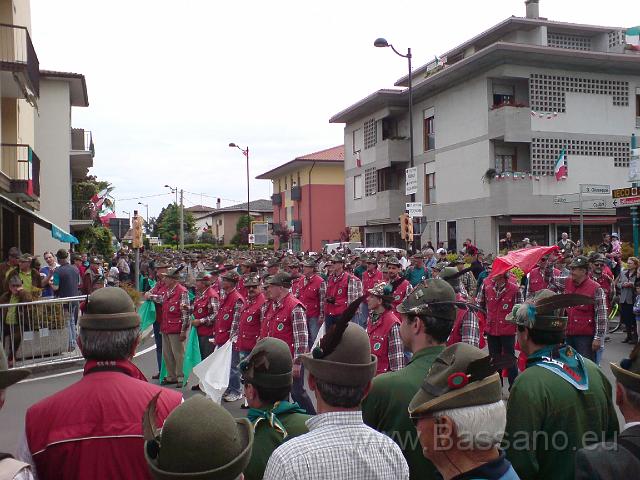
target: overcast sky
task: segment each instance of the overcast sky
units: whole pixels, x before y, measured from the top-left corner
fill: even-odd
[[[246,200],[246,174],[244,158],[238,150],[227,147],[230,141],[250,147],[251,200],[269,197],[270,182],[253,177],[298,156],[343,144],[343,125],[328,124],[329,117],[379,88],[389,87],[406,72],[406,61],[387,49],[374,49],[373,40],[381,35],[400,50],[412,47],[415,68],[512,15],[525,16],[524,0],[450,1],[325,0],[321,2],[290,1],[112,0],[31,0],[33,40],[41,68],[82,73],[86,76],[90,107],[73,109],[73,126],[93,131],[96,155],[91,173],[114,184],[118,214],[136,209],[138,200],[149,204],[151,217],[174,198],[163,185],[168,184],[185,189],[185,206],[203,203],[212,207],[219,196],[225,206]],[[597,0],[541,0],[540,14],[553,20],[626,27],[640,24],[638,0],[616,0],[609,9]]]

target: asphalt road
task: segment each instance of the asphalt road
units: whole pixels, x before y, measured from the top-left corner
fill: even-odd
[[[0,412],[0,451],[7,452],[14,452],[19,438],[24,430],[24,418],[27,408],[38,401],[64,388],[80,379],[82,370],[81,364],[67,369],[33,376],[9,388],[6,393],[6,399],[4,407]],[[613,385],[615,381],[609,366],[609,362],[613,361],[617,362],[628,355],[631,347],[620,342],[624,337],[622,333],[611,334],[611,341],[607,343],[602,364],[605,373]],[[151,349],[135,358],[134,362],[144,373],[149,378],[158,371],[155,360],[155,349]],[[240,408],[241,400],[232,404],[223,402],[224,406],[236,417],[244,416],[246,411]],[[188,398],[195,394],[201,394],[193,391],[188,386],[184,391],[184,397]],[[140,347],[144,350],[152,346],[152,342],[150,338]],[[623,421],[618,411],[619,421]]]

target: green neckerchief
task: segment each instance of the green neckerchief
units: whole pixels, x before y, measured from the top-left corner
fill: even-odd
[[[370,311],[369,314],[371,321],[371,323],[376,323],[383,314],[385,312]]]
[[[296,403],[291,403],[287,401],[281,401],[275,403],[272,408],[265,410],[254,408],[250,408],[247,414],[248,419],[251,421],[255,429],[260,421],[265,420],[268,422],[271,427],[283,434],[283,438],[286,438],[288,434],[284,426],[277,416],[287,413],[299,413],[304,414],[307,412]]]
[[[572,347],[565,345],[553,345],[546,346],[530,355],[527,360],[527,368],[531,366],[536,365],[546,369],[559,376],[577,389],[583,391],[588,389],[589,385],[588,373],[585,367],[582,356]]]

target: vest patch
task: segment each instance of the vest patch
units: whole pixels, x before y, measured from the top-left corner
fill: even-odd
[[[176,308],[175,305],[172,305],[169,309],[170,313],[171,312],[175,311]]]
[[[251,314],[250,317],[249,315],[246,320],[249,324],[251,322],[253,318]]]
[[[198,313],[202,313],[203,311],[202,307],[201,309],[200,307],[198,310]]]
[[[227,313],[223,316],[223,320],[228,320],[230,316],[231,315]]]
[[[375,351],[379,350],[381,348],[381,344],[379,342],[375,342],[373,347]]]
[[[283,331],[284,327],[284,324],[283,323],[279,323],[276,328],[277,328],[278,331]]]

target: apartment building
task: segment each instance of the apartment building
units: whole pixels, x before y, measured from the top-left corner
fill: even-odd
[[[4,259],[9,248],[15,246],[24,251],[41,253],[44,248],[50,249],[67,244],[73,238],[68,232],[70,223],[65,215],[71,210],[70,190],[71,186],[68,176],[63,183],[58,169],[69,171],[70,165],[69,151],[71,134],[69,108],[53,121],[47,121],[53,113],[50,109],[54,99],[58,94],[51,81],[56,72],[41,72],[38,57],[31,39],[31,25],[30,2],[26,0],[0,0],[0,254]],[[84,86],[84,100],[86,104],[86,86]],[[64,149],[64,159],[59,155]],[[40,240],[36,245],[35,236]]]
[[[430,241],[458,251],[466,237],[487,251],[496,251],[500,240],[509,230],[517,241],[526,236],[544,245],[556,241],[561,232],[568,231],[574,240],[579,238],[579,209],[576,197],[580,184],[607,184],[613,188],[628,186],[631,134],[640,134],[640,52],[626,44],[625,28],[574,24],[540,18],[536,0],[527,0],[527,17],[511,17],[413,71],[413,123],[414,163],[418,168],[418,192],[415,200],[424,204],[418,244]],[[331,123],[345,123],[345,190],[347,226],[362,228],[366,246],[400,246],[398,218],[409,198],[404,195],[405,173],[409,160],[408,75],[394,84],[400,89],[381,89],[330,118]],[[585,243],[599,243],[602,232],[621,229],[624,236],[631,227],[625,209],[595,208],[590,203],[584,209]],[[569,178],[558,182],[554,175],[554,164],[564,150]],[[567,196],[564,204],[553,203],[556,196]]]
[[[277,231],[283,227],[292,232],[289,246],[295,251],[321,251],[323,246],[327,243],[340,240],[340,233],[345,229],[344,160],[344,145],[342,145],[298,157],[256,177],[258,179],[271,180],[273,188],[272,200],[274,211],[274,233],[276,233],[274,248],[280,248]]]
[[[191,211],[194,215],[196,223],[196,233],[201,234],[205,229],[210,232],[217,241],[222,244],[230,244],[232,239],[237,233],[237,224],[242,216],[246,216],[247,210],[247,202],[227,207],[220,208],[220,202],[217,202],[217,209],[199,205],[194,212],[194,207],[189,207],[184,211]],[[249,201],[249,212],[254,222],[265,222],[269,223],[273,222],[273,208],[270,200],[264,199]]]

